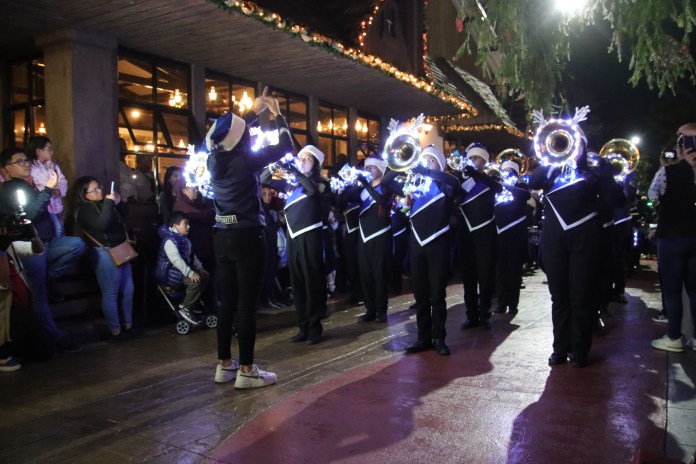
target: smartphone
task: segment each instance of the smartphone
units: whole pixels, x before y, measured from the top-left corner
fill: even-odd
[[[676,152],[672,151],[665,151],[664,154],[664,158],[668,160],[673,160],[677,158]]]
[[[114,189],[115,183],[113,180],[111,183],[110,193],[112,194],[114,193]]]
[[[683,142],[684,150],[687,152],[692,151],[696,151],[696,136],[683,136],[682,140]]]

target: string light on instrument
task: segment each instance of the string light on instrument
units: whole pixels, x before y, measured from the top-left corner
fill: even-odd
[[[210,174],[207,168],[207,162],[209,153],[202,151],[196,153],[194,145],[188,145],[187,154],[189,158],[184,167],[183,176],[187,186],[197,188],[203,196],[210,199],[214,199],[214,195],[210,183]]]

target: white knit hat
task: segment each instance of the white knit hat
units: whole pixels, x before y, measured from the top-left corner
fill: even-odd
[[[367,158],[366,157],[364,164],[365,167],[372,166],[370,165],[377,167],[380,171],[383,177],[386,171],[387,165],[386,161],[376,157],[371,156]]]
[[[312,145],[307,145],[301,149],[298,153],[298,158],[301,153],[306,152],[310,153],[318,162],[319,166],[321,166],[322,165],[325,158],[325,155],[319,149]]]
[[[514,170],[517,174],[519,177],[520,169],[519,164],[515,162],[510,160],[506,160],[508,161],[503,162],[501,166],[501,168],[504,172],[504,170],[509,168]]]
[[[479,142],[474,142],[468,146],[465,150],[466,156],[467,158],[471,158],[475,156],[478,156],[484,159],[487,164],[490,157],[488,152]]]
[[[446,160],[443,154],[433,145],[429,145],[429,146],[423,149],[421,153],[421,157],[427,155],[432,157],[436,159],[439,165],[441,170],[444,171],[446,166]]]

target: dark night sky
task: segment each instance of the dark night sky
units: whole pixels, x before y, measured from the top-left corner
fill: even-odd
[[[650,90],[644,81],[634,88],[628,81],[631,74],[629,70],[630,55],[624,54],[622,63],[618,61],[616,53],[608,53],[609,34],[594,26],[586,29],[581,37],[574,39],[571,58],[563,86],[570,108],[590,105],[591,111],[586,122],[582,124],[591,146],[598,149],[611,138],[629,138],[633,135],[639,135],[643,140],[640,147],[642,157],[656,160],[660,150],[674,144],[676,140],[675,129],[687,122],[696,121],[696,88],[686,80],[680,81],[676,87],[676,97],[668,90],[661,98],[657,89]],[[692,55],[695,48],[692,39]]]

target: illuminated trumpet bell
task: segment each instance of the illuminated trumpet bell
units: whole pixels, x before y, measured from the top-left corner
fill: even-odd
[[[560,166],[566,165],[577,157],[581,150],[582,145],[582,133],[580,128],[570,120],[568,121],[560,119],[551,119],[539,127],[534,138],[534,148],[537,155],[544,165]]]
[[[624,177],[635,170],[640,159],[640,154],[636,145],[627,139],[621,139],[617,138],[609,141],[602,147],[599,153],[600,157],[604,158],[612,167],[612,172],[615,178],[620,179]]]
[[[447,163],[450,168],[455,171],[462,171],[466,164],[463,157],[458,153],[453,153],[447,157]]]
[[[519,176],[523,176],[527,172],[529,168],[529,163],[526,156],[519,150],[514,148],[509,148],[502,151],[497,155],[496,159],[496,163],[501,166],[507,161],[515,162],[519,167]]]
[[[419,139],[407,132],[396,133],[389,137],[384,149],[383,157],[386,161],[389,168],[394,171],[401,172],[408,170],[419,158],[421,151]]]

